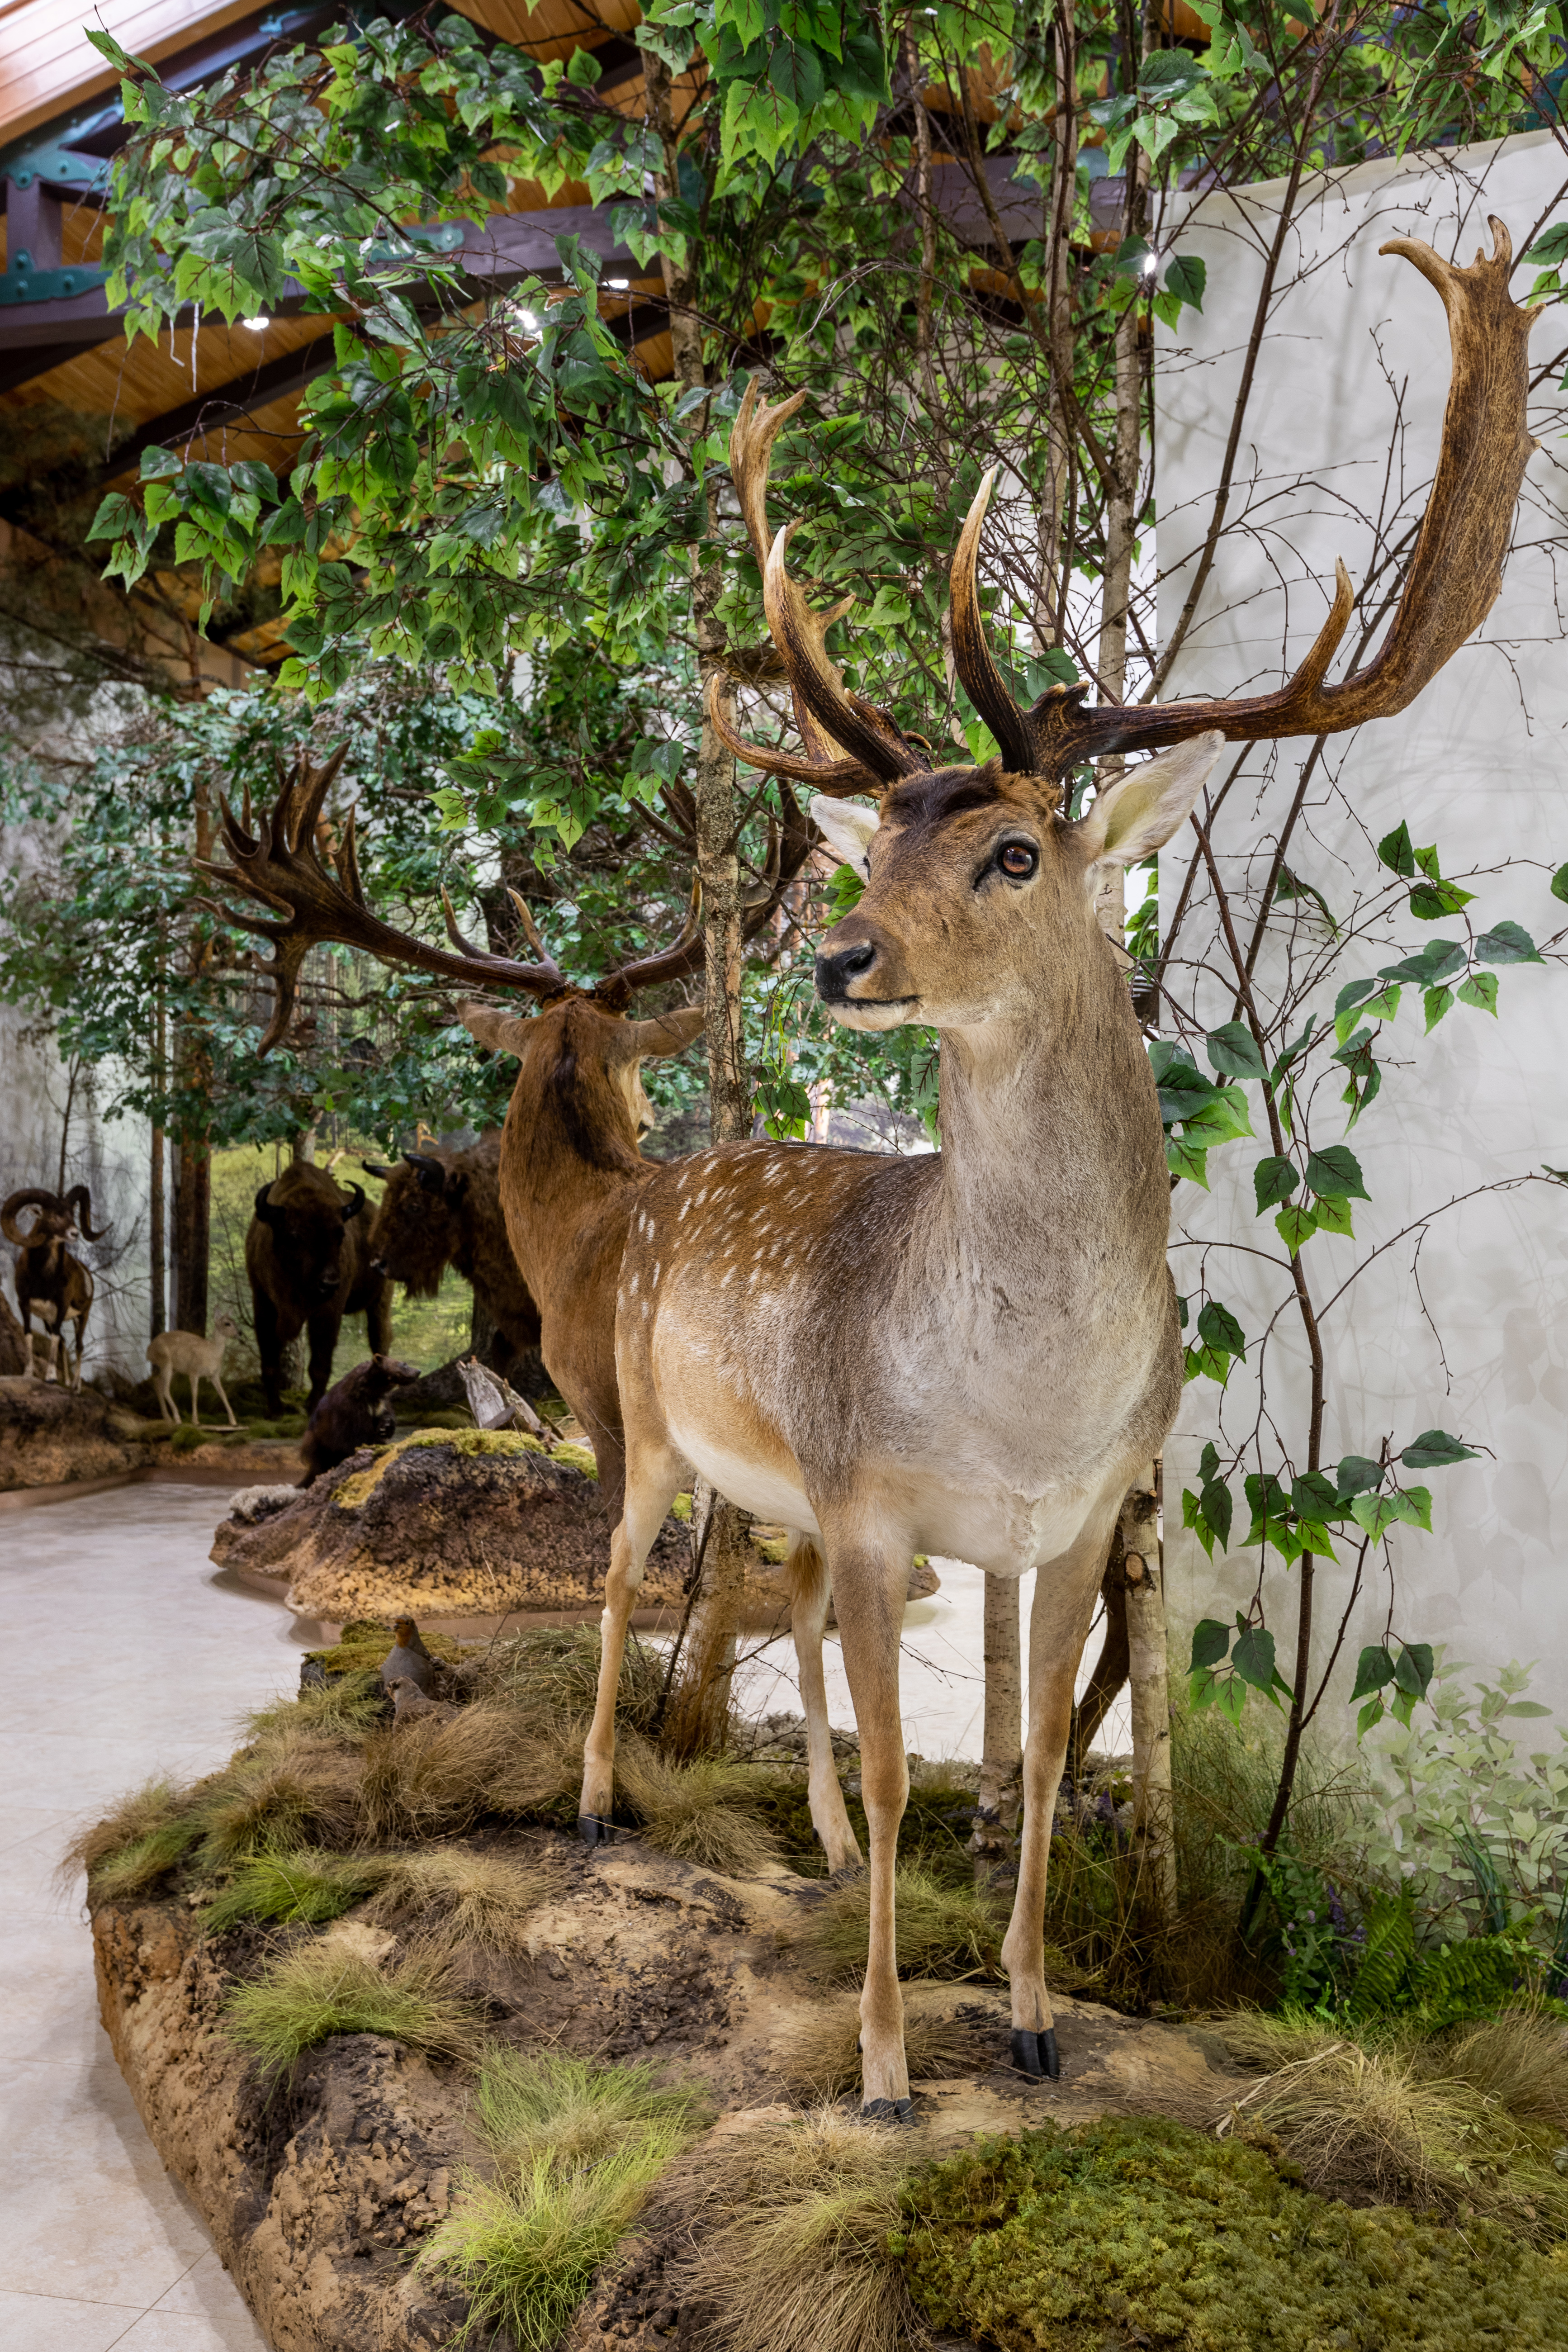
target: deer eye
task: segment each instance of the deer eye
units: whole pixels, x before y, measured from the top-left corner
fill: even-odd
[[[1019,880],[1030,878],[1037,869],[1039,859],[1038,850],[1033,845],[1023,842],[1010,842],[1004,845],[997,855],[1000,870],[1010,878]]]

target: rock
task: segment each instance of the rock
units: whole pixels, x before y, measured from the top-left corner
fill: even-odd
[[[142,1424],[91,1386],[77,1391],[51,1382],[11,1377],[0,1378],[0,1491],[41,1487],[116,1476],[148,1465],[159,1457],[157,1444],[142,1435]]]
[[[246,1527],[253,1527],[280,1511],[289,1508],[299,1499],[300,1488],[294,1484],[259,1486],[242,1489],[231,1496],[229,1513],[230,1518]]]
[[[598,1613],[611,1538],[595,1480],[570,1461],[545,1455],[536,1441],[516,1433],[418,1431],[385,1448],[366,1449],[253,1526],[230,1518],[217,1529],[210,1556],[219,1564],[288,1584],[289,1606],[332,1624],[367,1617],[497,1617],[514,1611]],[[688,1530],[671,1519],[653,1547],[640,1597],[644,1606],[679,1607],[689,1562]]]

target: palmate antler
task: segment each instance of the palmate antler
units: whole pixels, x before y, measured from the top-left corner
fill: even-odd
[[[1053,686],[1027,709],[1016,701],[989,649],[974,573],[979,539],[995,469],[986,475],[970,509],[951,567],[952,637],[955,671],[1012,772],[1059,780],[1079,763],[1111,752],[1153,751],[1216,729],[1234,742],[1336,732],[1404,710],[1485,618],[1497,596],[1526,462],[1535,446],[1526,426],[1527,342],[1535,310],[1516,306],[1508,291],[1512,244],[1503,222],[1490,217],[1494,251],[1463,268],[1445,261],[1420,239],[1394,237],[1378,250],[1405,256],[1436,288],[1447,311],[1453,362],[1439,460],[1410,569],[1386,639],[1368,666],[1335,686],[1323,682],[1353,610],[1355,593],[1342,562],[1336,562],[1336,593],[1328,616],[1305,660],[1282,689],[1251,698],[1084,708],[1088,686]],[[795,693],[819,730],[850,756],[818,760],[800,758],[740,741],[711,709],[727,747],[755,766],[812,782],[826,794],[879,791],[931,764],[886,715],[845,690],[822,651],[819,623],[784,568],[789,532],[779,532],[766,560],[765,595],[769,623]],[[749,521],[764,514],[766,456],[780,426],[797,410],[802,394],[753,419],[750,385],[734,432],[742,440],[736,478]]]
[[[258,968],[273,984],[276,1003],[258,1051],[264,1055],[284,1037],[293,1014],[300,967],[312,945],[336,943],[363,949],[384,963],[406,966],[474,988],[524,992],[545,1001],[571,994],[589,998],[608,1012],[621,1013],[638,989],[689,977],[704,960],[699,898],[695,887],[681,934],[670,946],[616,968],[583,989],[566,978],[544,947],[530,911],[515,891],[509,894],[539,961],[526,964],[480,950],[463,938],[444,892],[447,929],[457,952],[437,948],[383,922],[368,907],[358,868],[354,812],[351,811],[331,855],[333,873],[322,865],[315,845],[317,819],[348,749],[342,744],[318,768],[301,750],[290,772],[278,760],[279,797],[255,831],[248,787],[237,819],[226,797],[221,799],[221,835],[232,865],[197,861],[220,886],[275,912],[275,919],[207,901],[211,912],[271,942],[273,956]],[[811,843],[807,822],[785,787],[783,825],[770,818],[764,898],[748,910],[743,935],[753,937],[775,910],[783,889],[803,866]]]

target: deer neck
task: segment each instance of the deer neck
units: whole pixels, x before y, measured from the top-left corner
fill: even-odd
[[[972,1303],[999,1293],[1014,1307],[1066,1291],[1111,1299],[1164,1287],[1169,1193],[1156,1093],[1123,981],[1097,931],[1083,956],[1043,975],[1030,1003],[977,1024],[943,1032],[940,1093],[941,1175],[931,1206],[943,1260]]]

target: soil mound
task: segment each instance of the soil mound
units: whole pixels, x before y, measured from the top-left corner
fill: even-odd
[[[156,1457],[154,1444],[142,1439],[140,1422],[90,1386],[76,1391],[59,1384],[18,1377],[0,1378],[0,1491],[47,1486],[116,1476],[150,1465]]]
[[[595,1478],[580,1463],[546,1454],[536,1440],[512,1433],[425,1430],[382,1448],[362,1450],[319,1484],[253,1521],[232,1517],[218,1528],[210,1556],[219,1564],[286,1586],[289,1606],[330,1623],[373,1616],[492,1618],[516,1612],[598,1612],[612,1535]],[[671,1518],[649,1555],[642,1592],[644,1606],[679,1607],[690,1561],[688,1530]]]

